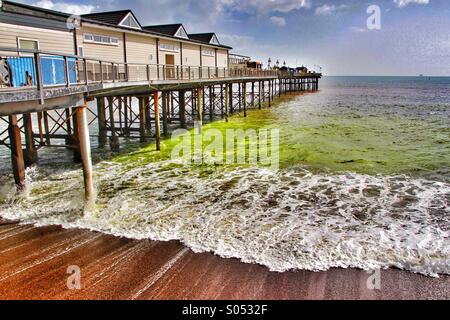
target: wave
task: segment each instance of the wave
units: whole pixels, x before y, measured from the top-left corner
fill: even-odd
[[[371,176],[352,173],[344,174],[319,174],[297,167],[276,172],[261,168],[232,168],[217,170],[213,168],[195,168],[168,161],[139,166],[107,162],[98,163],[95,170],[98,197],[95,207],[85,208],[82,196],[82,177],[79,170],[52,170],[40,167],[28,172],[30,187],[25,195],[17,196],[10,180],[2,190],[0,201],[0,217],[39,225],[61,225],[66,228],[82,228],[134,239],[179,240],[196,252],[212,252],[226,258],[239,258],[244,262],[264,265],[273,271],[302,270],[321,271],[336,267],[371,270],[394,267],[430,276],[450,273],[450,187],[449,183],[399,176]]]

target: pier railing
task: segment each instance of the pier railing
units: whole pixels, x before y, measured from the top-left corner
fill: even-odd
[[[243,77],[270,77],[279,75],[277,71],[267,70],[190,66],[180,66],[132,63],[120,63],[72,55],[64,55],[57,53],[11,48],[0,48],[0,90],[18,90],[32,88],[36,88],[42,92],[42,88],[54,87],[96,84],[101,83],[158,81],[179,81],[217,79]]]

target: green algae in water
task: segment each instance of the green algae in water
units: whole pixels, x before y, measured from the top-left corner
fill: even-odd
[[[273,107],[260,110],[249,110],[246,119],[241,113],[230,117],[229,122],[221,120],[203,125],[203,132],[212,129],[220,130],[225,138],[227,129],[280,129],[280,169],[302,165],[315,172],[353,172],[372,175],[381,174],[409,174],[414,175],[427,174],[441,170],[447,173],[450,160],[450,140],[444,120],[400,116],[381,110],[366,116],[351,114],[341,111],[338,107],[318,106],[314,101],[314,95],[301,95],[276,103]],[[134,152],[119,155],[113,161],[138,165],[170,159],[172,150],[178,141],[166,139],[162,143],[161,152],[156,152],[153,144]],[[218,170],[221,166],[211,166],[211,170]],[[233,166],[223,166],[229,168]]]

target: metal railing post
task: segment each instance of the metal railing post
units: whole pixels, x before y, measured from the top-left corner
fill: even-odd
[[[44,104],[43,84],[42,77],[42,69],[40,56],[39,52],[34,54],[35,66],[37,82],[37,89],[39,93],[39,102],[40,104]]]
[[[113,81],[115,84],[116,80],[116,73],[114,69],[114,63],[110,64],[112,65],[112,71]]]
[[[103,65],[102,61],[99,62],[100,66],[100,81],[103,85],[104,80],[103,75]]]
[[[87,60],[85,59],[83,59],[84,69],[85,80],[85,84],[88,85],[88,77],[87,64]]]
[[[68,60],[67,56],[64,56],[64,71],[66,82],[66,87],[70,87],[69,70],[68,64]]]

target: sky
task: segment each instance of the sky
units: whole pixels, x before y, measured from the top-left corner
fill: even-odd
[[[58,0],[19,0],[25,3],[45,8],[78,14],[131,8],[143,25],[171,23],[183,23],[189,33],[216,32],[221,43],[232,46],[235,53],[251,56],[255,60],[262,61],[266,66],[268,60],[284,62],[291,66],[299,66],[304,65],[317,70],[320,65],[325,75],[409,75],[450,76],[450,0],[244,0]],[[378,6],[380,15],[373,18],[374,11],[368,11],[369,6]],[[372,24],[379,21],[379,29],[368,28],[368,20]]]

